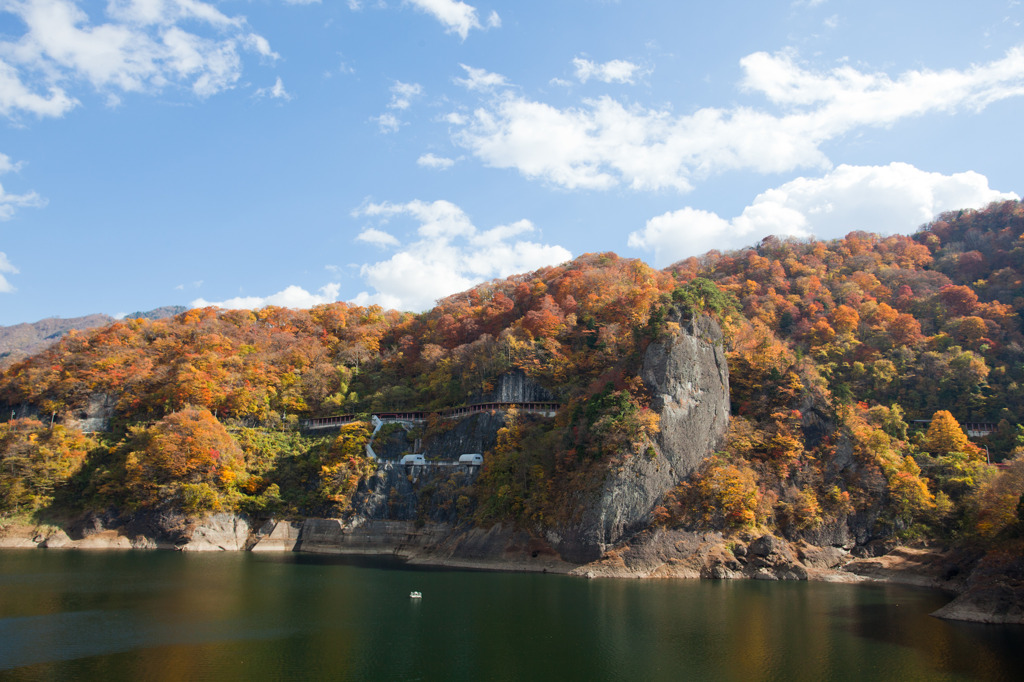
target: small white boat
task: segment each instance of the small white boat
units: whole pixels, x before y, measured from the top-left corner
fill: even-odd
[[[414,591],[410,592],[409,597],[413,599],[421,599],[422,597],[422,593],[418,591]]]

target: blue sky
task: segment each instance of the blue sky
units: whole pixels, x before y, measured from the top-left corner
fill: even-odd
[[[687,256],[754,244],[768,234],[834,237],[853,231],[911,232],[938,212],[1016,197],[1024,190],[1021,121],[1024,115],[1024,8],[1018,0],[901,2],[821,0],[697,3],[655,0],[460,1],[456,0],[0,0],[0,325],[99,312],[118,314],[170,304],[303,307],[339,299],[414,310],[482,281],[554,264],[587,252],[609,250],[662,267]]]

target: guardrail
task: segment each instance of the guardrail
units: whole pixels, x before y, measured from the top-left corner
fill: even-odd
[[[514,407],[525,413],[536,414],[553,418],[562,404],[554,402],[491,402],[457,407],[436,411],[378,412],[370,415],[371,421],[375,418],[383,423],[409,423],[414,425],[424,423],[433,415],[445,419],[459,419],[476,413],[507,410]],[[349,413],[340,415],[307,419],[301,422],[302,429],[311,431],[337,428],[361,420],[358,415]]]

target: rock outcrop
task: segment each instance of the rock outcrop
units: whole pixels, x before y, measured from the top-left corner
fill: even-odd
[[[660,414],[660,431],[653,455],[634,455],[609,474],[596,499],[588,506],[578,526],[554,530],[548,537],[567,561],[583,563],[597,559],[604,551],[645,525],[651,511],[666,492],[690,475],[719,444],[727,431],[729,419],[729,396],[728,371],[720,327],[710,317],[702,316],[691,321],[688,327],[664,340],[651,343],[645,353],[641,376],[652,395],[652,408]]]
[[[109,431],[110,420],[115,414],[116,400],[114,396],[102,393],[97,393],[90,395],[86,407],[73,413],[73,415],[64,419],[65,425],[86,432],[94,432]]]
[[[241,516],[220,513],[210,515],[195,524],[186,543],[180,546],[181,551],[199,552],[210,551],[235,551],[245,549],[249,538],[250,528],[248,520]]]
[[[494,390],[487,392],[478,392],[471,396],[470,403],[475,404],[503,402],[514,402],[518,403],[531,402],[548,402],[555,401],[556,397],[548,390],[528,377],[522,369],[515,369],[500,376],[495,383]]]
[[[951,602],[931,615],[942,618],[996,624],[1024,624],[1024,556],[1019,555],[1019,547],[1015,550],[992,552],[983,557],[967,578],[962,592]]]

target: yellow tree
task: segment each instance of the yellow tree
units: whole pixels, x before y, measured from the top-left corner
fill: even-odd
[[[924,440],[924,449],[934,456],[940,456],[947,455],[952,452],[962,452],[980,460],[983,456],[982,451],[968,440],[960,425],[950,412],[945,410],[940,410],[934,414]]]

